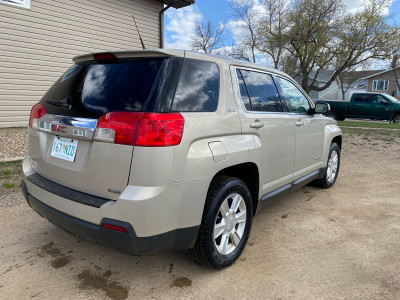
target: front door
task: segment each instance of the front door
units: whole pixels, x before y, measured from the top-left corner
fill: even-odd
[[[322,161],[322,155],[323,151],[325,126],[327,119],[321,115],[317,114],[311,114],[311,105],[308,99],[294,83],[282,77],[277,77],[277,82],[279,83],[281,96],[284,98],[289,110],[295,130],[295,149],[294,180],[296,180],[317,171],[323,166]]]

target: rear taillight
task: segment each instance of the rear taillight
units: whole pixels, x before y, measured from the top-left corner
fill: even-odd
[[[41,104],[38,103],[34,105],[31,110],[29,122],[29,127],[34,129],[38,129],[39,121],[39,120],[42,116],[46,114],[46,110],[44,106]]]
[[[184,124],[184,119],[180,113],[152,113],[130,112],[110,112],[100,117],[97,123],[97,127],[95,132],[94,139],[98,141],[109,142],[117,144],[151,147],[161,147],[178,145],[181,141]]]
[[[116,144],[130,145],[134,145],[134,140],[137,124],[139,120],[143,113],[127,112],[111,112],[102,116],[98,119],[97,126],[95,134],[94,139],[107,142],[112,142]]]
[[[140,120],[136,136],[135,143],[136,146],[156,147],[171,146],[178,145],[181,141],[182,136],[183,132],[184,123],[184,119],[181,114],[177,113],[168,113],[164,114],[158,113],[145,113]]]

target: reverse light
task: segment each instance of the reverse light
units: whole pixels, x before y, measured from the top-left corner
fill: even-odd
[[[38,103],[34,105],[31,110],[29,122],[29,127],[34,129],[38,129],[39,125],[39,120],[42,116],[46,114],[46,110],[44,106],[41,104]]]

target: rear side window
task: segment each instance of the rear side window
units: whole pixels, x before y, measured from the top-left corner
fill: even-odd
[[[188,112],[211,112],[216,111],[218,105],[220,78],[220,73],[217,64],[211,62],[191,59],[185,59],[182,68],[175,96],[172,104],[171,111]]]
[[[358,94],[360,95],[356,95],[355,98],[355,102],[364,103],[368,103],[369,101],[369,96],[368,94],[362,95],[364,94]]]
[[[271,75],[263,73],[252,71],[244,70],[240,70],[237,74],[241,73],[242,77],[241,80],[239,76],[239,84],[241,96],[248,111],[249,106],[251,111],[272,112],[282,112],[282,105],[275,84]],[[250,99],[250,103],[248,106],[246,103],[246,94],[247,94]],[[244,84],[240,82],[242,80]],[[247,91],[245,95],[244,93]]]
[[[167,69],[174,65],[179,65],[178,71],[183,59],[158,57],[153,58],[122,59],[114,61],[92,61],[73,65],[50,89],[44,96],[40,103],[45,105],[47,112],[52,114],[96,118],[108,112],[117,111],[143,111],[164,110],[155,102],[159,101],[159,94],[166,88],[171,89],[175,88],[178,75],[165,76]],[[163,104],[169,100],[168,109],[172,100],[173,93],[167,93],[163,91]],[[166,95],[170,95],[170,99],[165,99]],[[175,80],[175,84],[167,82]]]

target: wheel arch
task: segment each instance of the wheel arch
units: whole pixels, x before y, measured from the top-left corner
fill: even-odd
[[[338,145],[341,150],[342,146],[342,136],[340,135],[338,136],[337,136],[332,139],[332,144],[333,142],[337,144],[338,144]]]
[[[217,176],[227,176],[237,178],[245,182],[249,189],[250,193],[252,197],[253,211],[253,216],[255,213],[258,205],[259,195],[259,172],[258,167],[255,163],[247,162],[248,163],[243,163],[231,166],[223,169],[214,175],[213,180]]]
[[[400,115],[400,111],[395,111],[397,112],[394,112],[391,116],[389,120],[389,122],[392,122],[395,117],[399,115]]]

